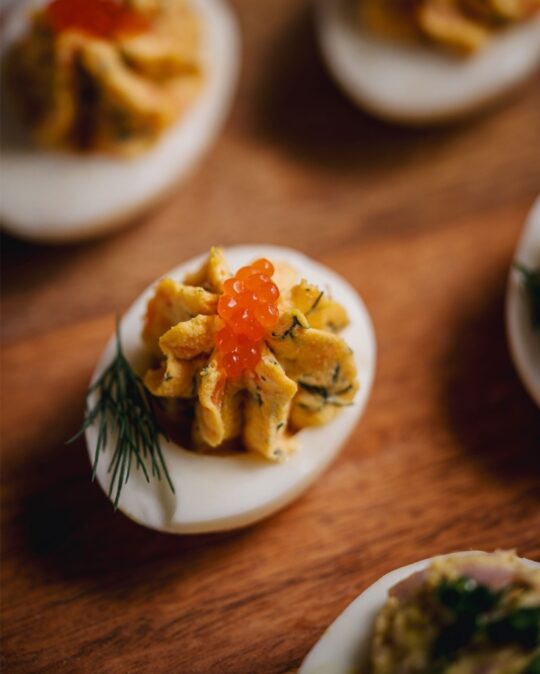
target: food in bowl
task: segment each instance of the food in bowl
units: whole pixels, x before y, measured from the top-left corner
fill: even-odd
[[[300,668],[299,674],[537,674],[540,666],[540,563],[517,557],[514,552],[498,552],[493,553],[475,552],[453,553],[418,562],[388,573],[360,594],[329,627],[308,654]]]
[[[531,324],[535,330],[540,328],[540,269],[529,268],[518,262],[516,268],[521,277],[522,288],[523,288],[529,308]]]
[[[62,243],[96,237],[131,222],[189,174],[215,138],[228,113],[237,80],[240,57],[240,40],[236,17],[225,0],[25,0],[20,0],[7,11],[1,26],[2,96],[6,102],[0,136],[2,156],[2,195],[0,217],[3,227],[15,236],[39,242]]]
[[[498,552],[493,554],[459,555],[437,558],[425,570],[417,572],[391,589],[387,601],[376,618],[372,649],[372,674],[434,674],[439,671],[448,674],[532,674],[540,668],[540,570],[527,568],[512,552]]]
[[[528,392],[536,403],[540,406],[540,199],[537,199],[526,219],[512,262],[508,279],[506,302],[506,325],[509,348],[516,370]]]
[[[535,0],[318,0],[317,25],[321,50],[329,70],[337,82],[358,106],[391,121],[414,125],[432,125],[456,120],[484,109],[509,94],[534,74],[540,64],[540,4]]]
[[[199,20],[185,0],[52,0],[48,4],[33,13],[28,31],[10,47],[5,59],[5,76],[9,93],[36,140],[43,146],[85,152],[99,152],[130,156],[146,151],[182,114],[200,92],[204,75],[201,62]]]
[[[473,53],[485,46],[495,36],[502,30],[516,24],[530,20],[540,11],[540,2],[536,0],[358,0],[359,13],[362,24],[379,35],[393,39],[403,39],[429,42],[435,46],[445,48],[464,55]]]
[[[95,371],[88,397],[88,410],[84,426],[94,474],[117,508],[144,525],[180,534],[233,528],[254,522],[281,508],[306,489],[336,455],[365,407],[373,379],[375,346],[369,315],[355,291],[335,274],[298,253],[283,248],[247,246],[224,251],[214,247],[207,258],[184,264],[149,288],[127,312]]]
[[[339,334],[349,322],[346,310],[326,292],[304,279],[288,287],[293,270],[281,269],[281,278],[272,279],[276,269],[268,259],[261,258],[231,274],[222,250],[215,247],[201,269],[179,282],[167,277],[161,281],[148,305],[143,333],[148,348],[159,361],[158,366],[147,371],[143,380],[151,395],[187,405],[183,413],[193,417],[192,439],[198,448],[219,448],[227,441],[240,438],[245,449],[261,454],[269,460],[283,460],[298,447],[293,433],[307,426],[323,425],[336,416],[343,407],[353,404],[358,385],[356,369],[351,349]]]

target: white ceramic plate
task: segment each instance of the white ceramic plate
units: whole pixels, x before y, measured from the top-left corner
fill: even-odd
[[[511,353],[516,369],[526,388],[539,407],[540,405],[540,331],[532,329],[526,298],[522,288],[520,275],[516,269],[512,268],[509,275],[506,304],[506,322],[508,339]],[[528,267],[536,269],[540,267],[540,198],[538,198],[530,212],[515,254],[514,259]]]
[[[121,159],[103,156],[87,156],[40,150],[19,140],[15,128],[3,128],[0,200],[0,220],[5,228],[16,236],[37,241],[62,242],[90,238],[123,225],[169,190],[175,182],[186,176],[214,139],[223,123],[229,110],[236,84],[239,67],[239,33],[236,18],[223,0],[191,0],[191,5],[200,16],[203,30],[203,64],[206,79],[197,99],[173,127],[165,133],[154,147],[139,157],[132,159]],[[2,33],[2,52],[26,29],[29,9],[45,4],[45,0],[25,0],[11,11]]]
[[[361,387],[352,406],[345,408],[332,422],[320,428],[303,429],[299,434],[300,450],[283,463],[275,464],[252,454],[222,457],[196,454],[163,439],[161,446],[176,491],[173,495],[164,482],[146,482],[141,472],[133,470],[120,499],[119,507],[127,516],[148,527],[174,533],[196,533],[231,529],[248,525],[269,515],[287,505],[309,486],[333,460],[355,426],[365,408],[373,382],[376,354],[375,337],[367,309],[354,289],[336,273],[291,249],[269,246],[239,246],[224,250],[232,271],[260,257],[290,263],[304,277],[323,288],[328,288],[334,298],[344,305],[349,314],[350,324],[341,334],[353,349]],[[144,347],[140,336],[147,303],[154,291],[154,284],[144,291],[122,318],[121,331],[124,352],[138,371],[137,363]],[[198,268],[206,256],[201,256],[179,266],[166,275],[181,281],[185,274]],[[111,454],[108,450],[100,459],[96,478],[106,493],[109,483],[108,466]],[[102,373],[114,354],[115,340],[111,339],[93,375],[93,381]],[[96,427],[90,427],[86,436],[91,461],[93,460],[97,436]]]
[[[428,567],[433,559],[427,559],[398,569],[382,577],[354,600],[330,626],[307,656],[297,674],[363,674],[368,663],[375,617],[386,601],[389,590],[399,582]],[[521,560],[533,568],[539,568],[540,564],[530,560]],[[455,554],[478,554],[468,552]]]
[[[456,118],[476,110],[497,98],[529,77],[540,64],[540,18],[504,31],[492,39],[490,44],[476,55],[463,59],[446,54],[428,46],[402,44],[377,37],[362,28],[354,10],[358,0],[317,0],[317,32],[322,53],[330,72],[337,82],[356,104],[377,115],[391,120],[414,124],[434,123]]]

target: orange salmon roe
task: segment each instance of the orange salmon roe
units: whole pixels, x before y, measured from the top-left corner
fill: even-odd
[[[124,5],[121,0],[52,0],[46,10],[46,17],[53,30],[60,32],[67,30],[78,30],[100,38],[113,39],[122,35],[135,34],[148,30],[150,24],[147,18],[142,14]]]
[[[226,325],[216,334],[216,343],[221,367],[229,378],[234,379],[240,377],[245,371],[254,369],[261,359],[262,344],[264,336],[277,322],[279,318],[277,303],[279,296],[279,290],[271,278],[274,272],[274,267],[268,260],[261,258],[250,265],[239,269],[235,276],[224,282],[224,291],[218,302],[218,314]]]

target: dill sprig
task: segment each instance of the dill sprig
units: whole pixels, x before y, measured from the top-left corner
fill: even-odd
[[[540,328],[540,268],[536,269],[531,269],[520,263],[515,263],[515,267],[521,275],[523,288],[525,292],[528,302],[532,326],[537,329]]]
[[[143,472],[147,482],[150,482],[150,475],[160,480],[163,474],[172,492],[174,488],[164,460],[159,441],[159,435],[167,436],[157,420],[151,402],[141,379],[133,370],[122,349],[119,326],[117,323],[116,334],[116,353],[110,364],[95,382],[87,391],[87,405],[85,419],[79,432],[67,442],[72,443],[90,427],[97,423],[98,427],[96,448],[92,469],[92,480],[95,479],[100,455],[107,446],[108,438],[113,439],[114,448],[108,471],[111,476],[109,487],[109,497],[117,509],[123,487],[128,481],[133,464]],[[92,396],[96,396],[94,405],[88,406],[88,399]]]

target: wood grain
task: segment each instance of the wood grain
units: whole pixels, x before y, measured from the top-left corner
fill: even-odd
[[[58,672],[225,674],[282,674],[293,671],[327,625],[362,589],[389,570],[424,557],[457,549],[515,547],[525,556],[540,559],[540,416],[525,394],[509,361],[503,326],[503,304],[506,275],[523,219],[540,185],[539,79],[502,108],[464,125],[429,131],[413,131],[385,125],[355,111],[327,79],[316,52],[309,15],[305,2],[237,0],[244,37],[244,70],[235,109],[224,134],[196,173],[164,205],[121,234],[83,246],[39,248],[3,237],[2,352],[2,666],[5,673]],[[367,412],[340,458],[312,490],[284,512],[248,530],[215,536],[173,537],[150,532],[111,512],[110,505],[90,479],[84,444],[63,445],[81,421],[84,390],[90,373],[119,312],[159,273],[215,243],[266,242],[295,246],[341,272],[361,292],[374,318],[379,348],[377,379]]]

